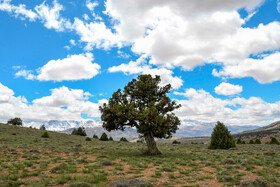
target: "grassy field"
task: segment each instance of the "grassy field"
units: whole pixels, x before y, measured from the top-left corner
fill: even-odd
[[[164,154],[160,156],[147,156],[143,155],[146,145],[141,143],[119,142],[104,142],[94,139],[86,142],[84,137],[48,132],[51,138],[41,138],[44,131],[22,127],[18,127],[0,124],[0,186],[82,186],[107,186],[113,181],[119,179],[131,179],[136,178],[150,181],[153,186],[228,186],[239,185],[243,186],[254,185],[280,186],[280,145],[237,145],[237,148],[226,150],[208,150],[207,145],[201,144],[193,145],[181,144],[183,145],[160,144],[159,148]]]

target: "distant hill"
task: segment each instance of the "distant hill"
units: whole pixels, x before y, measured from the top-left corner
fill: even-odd
[[[138,138],[138,135],[136,129],[130,128],[126,128],[125,131],[114,131],[108,132],[102,128],[102,121],[97,119],[86,119],[79,121],[75,121],[71,120],[67,121],[52,120],[48,121],[34,121],[24,122],[24,126],[27,127],[40,128],[41,125],[44,124],[47,130],[61,132],[68,134],[70,134],[74,128],[85,127],[86,132],[89,137],[95,134],[100,137],[103,132],[107,133],[108,135],[113,137],[113,139],[117,140],[121,138],[121,137],[125,137],[126,139],[131,140]],[[215,125],[215,122],[206,123],[193,120],[182,120],[178,132],[172,137],[176,138],[189,137],[193,137],[210,136],[212,132]],[[254,129],[259,128],[259,126],[241,126],[229,125],[228,128],[232,133],[237,133]]]
[[[254,129],[256,130],[251,130],[238,133],[233,135],[235,137],[240,137],[257,136],[264,136],[280,134],[280,121],[278,121],[273,123],[272,123],[269,125],[260,128]]]

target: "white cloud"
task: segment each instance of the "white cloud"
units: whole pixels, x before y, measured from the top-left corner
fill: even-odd
[[[218,0],[214,2],[193,0],[189,1],[180,0],[176,1],[156,0],[152,2],[145,0],[137,0],[132,2],[128,0],[107,0],[105,12],[118,22],[114,27],[121,40],[132,43],[132,51],[139,54],[145,54],[151,58],[150,63],[156,65],[165,66],[169,68],[176,66],[180,66],[187,70],[191,70],[196,67],[209,63],[214,63],[218,62],[223,66],[238,64],[251,56],[260,54],[264,52],[278,50],[280,47],[280,26],[279,22],[272,22],[266,25],[261,24],[255,28],[247,28],[242,27],[244,23],[250,19],[256,12],[257,8],[262,5],[263,1],[261,0],[228,1]],[[239,8],[244,8],[248,10],[249,17],[242,19],[238,12]]]
[[[185,91],[184,93],[174,92],[177,95],[181,95],[186,97],[186,99],[178,100],[176,101],[183,106],[174,112],[182,119],[194,120],[202,122],[212,122],[221,121],[227,124],[236,125],[267,125],[269,119],[273,121],[279,120],[280,110],[280,102],[268,103],[257,97],[251,97],[248,99],[237,97],[230,99],[223,100],[218,98],[213,97],[211,94],[203,90],[197,90],[190,88]]]
[[[26,18],[30,20],[31,21],[35,21],[38,17],[38,15],[34,12],[31,10],[26,9],[26,6],[24,4],[20,4],[17,6],[10,4],[11,0],[0,0],[0,11],[5,11],[12,14],[16,17],[20,17],[22,19],[26,19]]]
[[[13,91],[0,83],[0,122],[6,122],[9,118],[18,117],[22,118],[24,120],[40,121],[45,120],[81,120],[81,114],[84,113],[91,117],[100,117],[99,106],[108,101],[105,99],[100,100],[96,103],[91,102],[88,100],[91,95],[90,93],[79,89],[70,89],[66,87],[62,87],[51,90],[51,95],[33,100],[29,105],[27,101],[23,96],[15,97]]]
[[[50,61],[39,70],[39,74],[37,77],[38,80],[43,81],[47,81],[52,80],[54,81],[73,80],[90,79],[95,76],[99,73],[100,67],[97,63],[92,63],[93,59],[93,55],[90,53],[86,53],[88,54],[71,55],[66,58],[63,59],[53,60]]]
[[[15,74],[16,79],[17,78],[20,77],[23,77],[28,80],[32,80],[36,79],[36,77],[31,70],[21,70],[19,71]]]
[[[54,0],[53,3],[53,7],[51,7],[45,3],[45,0],[42,4],[35,7],[35,10],[40,17],[46,28],[50,29],[54,29],[58,31],[64,31],[66,27],[67,28],[70,29],[71,27],[71,23],[60,15],[60,11],[61,11],[64,9],[62,5],[57,2],[57,0]]]
[[[127,75],[138,74],[150,74],[153,76],[159,75],[161,78],[161,85],[171,84],[171,85],[173,89],[177,89],[181,87],[183,85],[183,81],[181,78],[173,76],[173,71],[170,70],[165,68],[153,68],[150,66],[145,63],[147,63],[146,60],[147,56],[143,55],[135,61],[131,61],[127,64],[122,64],[118,66],[114,66],[109,68],[108,71],[112,73],[115,72],[122,72]]]
[[[77,101],[83,101],[87,100],[90,95],[88,92],[84,92],[83,90],[79,89],[70,89],[64,86],[59,88],[53,89],[51,89],[52,94],[50,95],[52,96],[47,96],[42,98],[33,100],[33,103],[39,105],[44,106],[59,107],[63,107],[68,106],[75,103]]]
[[[72,26],[79,36],[81,41],[87,43],[86,49],[91,51],[93,47],[99,48],[107,50],[113,47],[121,47],[122,45],[121,41],[119,36],[115,34],[109,29],[106,26],[103,22],[96,22],[86,23],[79,19],[80,18],[75,18],[75,20]]]
[[[75,46],[76,44],[75,40],[72,39],[69,41],[72,46]]]
[[[108,71],[112,73],[117,72],[122,72],[127,75],[138,74],[142,72],[143,72],[144,69],[150,69],[151,67],[147,65],[145,65],[147,57],[143,55],[135,61],[131,61],[127,64],[122,64],[118,66],[113,66],[108,69]]]
[[[238,85],[234,85],[229,83],[224,82],[222,83],[216,87],[215,88],[215,93],[219,94],[220,95],[227,95],[225,96],[231,95],[235,95],[241,93],[243,89],[242,86]]]
[[[10,99],[14,94],[13,90],[12,90],[0,83],[0,104],[3,103],[8,102]]]
[[[214,69],[212,74],[215,76],[220,77],[229,76],[227,77],[235,78],[252,77],[261,83],[269,83],[280,80],[280,62],[279,64],[280,58],[280,52],[276,52],[265,56],[261,59],[255,59],[249,58],[236,64],[230,65],[225,66],[224,69],[218,72],[218,71]]]
[[[94,10],[94,8],[98,6],[98,3],[96,2],[92,2],[89,0],[86,1],[86,6],[92,13]]]

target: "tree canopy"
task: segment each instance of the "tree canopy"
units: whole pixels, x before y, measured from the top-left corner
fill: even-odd
[[[228,149],[232,147],[236,147],[235,142],[233,137],[228,130],[226,126],[222,123],[218,121],[216,126],[215,126],[211,136],[211,139],[210,144],[208,148],[211,149]]]
[[[85,127],[80,127],[77,129],[73,129],[72,133],[70,134],[74,135],[85,136],[87,136],[86,132],[84,128]]]
[[[21,126],[22,126],[22,122],[21,118],[15,117],[17,118],[15,118],[8,120],[8,122],[7,123],[12,125]]]
[[[162,87],[160,85],[161,80],[159,76],[152,77],[151,75],[141,75],[128,83],[123,90],[119,89],[115,92],[113,94],[108,103],[100,107],[101,114],[101,118],[103,121],[103,126],[107,131],[116,130],[123,130],[127,127],[136,127],[138,133],[144,136],[148,147],[148,154],[161,154],[159,150],[157,149],[154,137],[159,138],[168,138],[172,136],[172,134],[176,132],[180,123],[179,119],[172,111],[180,107],[176,102],[171,100],[167,95],[171,89],[170,83]]]

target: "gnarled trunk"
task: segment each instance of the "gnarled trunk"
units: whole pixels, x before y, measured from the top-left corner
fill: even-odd
[[[153,133],[148,133],[144,135],[145,139],[148,149],[148,154],[151,155],[157,155],[162,154],[158,149],[156,145],[156,143],[152,134]]]

